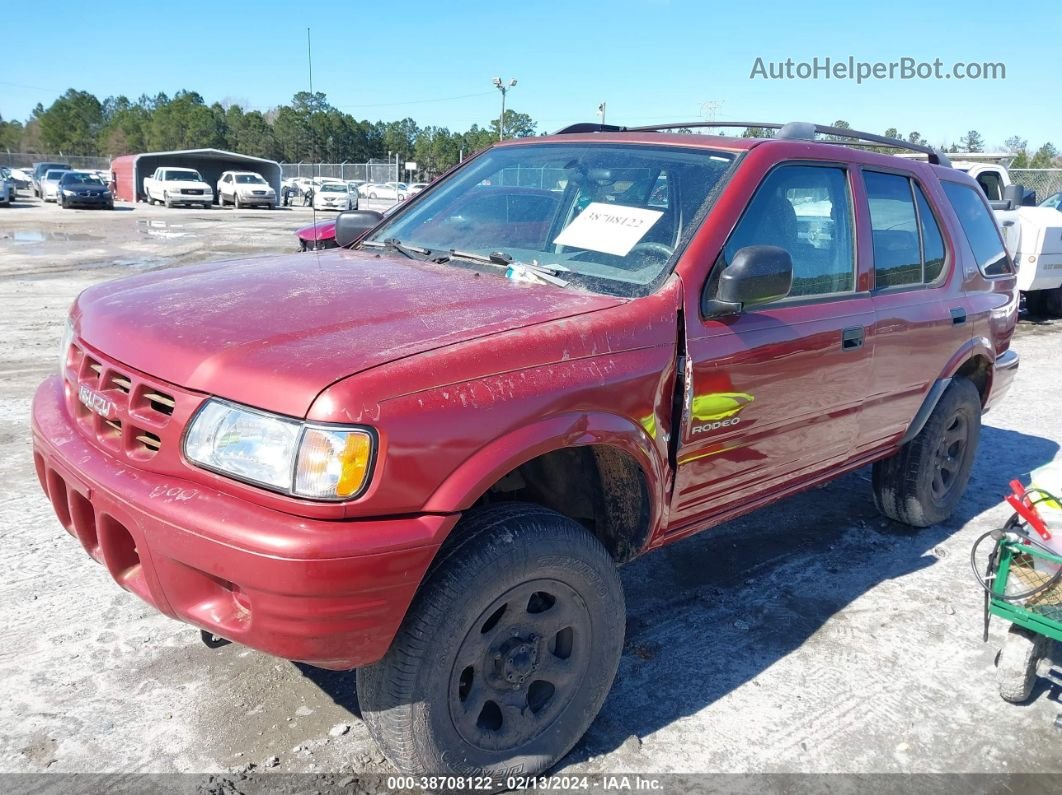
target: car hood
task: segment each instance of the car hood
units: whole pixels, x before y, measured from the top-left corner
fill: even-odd
[[[501,274],[340,249],[314,255],[301,254],[215,263],[136,277],[89,288],[79,297],[73,313],[79,338],[97,351],[128,366],[180,386],[292,416],[304,416],[318,393],[338,380],[397,359],[489,335],[614,306],[624,300],[545,285],[526,285],[510,281]]]

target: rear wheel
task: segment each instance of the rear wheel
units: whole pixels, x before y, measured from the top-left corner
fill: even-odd
[[[894,455],[874,464],[872,478],[875,503],[884,515],[896,521],[916,527],[926,527],[945,520],[950,516],[964,493],[969,477],[980,432],[981,408],[980,394],[971,381],[960,377],[953,380],[944,392],[922,430]]]
[[[1038,664],[1047,654],[1050,644],[1049,639],[1022,627],[1011,625],[997,661],[996,677],[1001,697],[1008,702],[1019,703],[1027,701],[1032,693],[1037,675]]]
[[[440,553],[441,562],[430,571],[385,658],[356,672],[359,700],[368,728],[386,756],[402,772],[411,774],[486,775],[512,769],[531,776],[549,768],[579,740],[601,707],[617,670],[623,641],[625,617],[622,588],[613,562],[599,541],[574,521],[538,506],[510,502],[470,512],[456,531],[461,536]]]
[[[1050,318],[1062,318],[1062,286],[1051,289],[1042,291],[1043,299],[1043,314]]]

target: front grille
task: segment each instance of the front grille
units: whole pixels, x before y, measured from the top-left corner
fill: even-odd
[[[181,189],[181,195],[203,195],[203,190],[199,189]]]
[[[75,342],[69,349],[64,370],[68,408],[83,433],[109,452],[126,457],[139,464],[152,463],[151,469],[172,470],[179,462],[179,440],[181,427],[198,401],[188,395],[179,417],[175,415],[179,406],[176,390],[122,365],[110,361]],[[167,461],[154,461],[158,455]]]

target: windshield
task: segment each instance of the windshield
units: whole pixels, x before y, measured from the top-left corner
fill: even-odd
[[[100,187],[104,187],[104,184],[97,175],[93,174],[68,172],[63,175],[61,182],[64,186],[73,184],[82,185],[88,185]]]
[[[191,170],[170,170],[166,172],[165,179],[171,181],[202,181],[198,172]]]
[[[237,174],[235,178],[236,182],[242,184],[265,184],[265,180],[260,176],[256,174]]]
[[[44,179],[47,180],[57,180],[61,179],[64,174],[69,173],[64,170],[50,170],[46,172]]]
[[[342,184],[326,183],[321,186],[320,190],[323,192],[331,192],[344,193],[348,192],[347,186]]]
[[[564,279],[601,292],[625,295],[640,294],[666,272],[678,245],[695,221],[709,194],[734,160],[733,153],[703,148],[622,144],[534,144],[493,149],[478,157],[382,226],[366,243],[398,240],[406,246],[446,253],[452,249],[481,256],[502,253],[519,262],[564,271]]]

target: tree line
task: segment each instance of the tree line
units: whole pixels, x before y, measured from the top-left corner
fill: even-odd
[[[411,117],[391,122],[360,120],[332,106],[323,92],[297,92],[290,103],[263,112],[217,102],[208,105],[198,92],[182,90],[170,97],[163,93],[133,100],[121,95],[100,100],[92,93],[71,88],[46,108],[38,104],[26,122],[0,120],[0,149],[19,152],[112,157],[142,152],[214,147],[285,162],[365,162],[397,157],[418,162],[419,170],[433,175],[457,163],[461,157],[484,148],[499,138],[498,118],[459,133],[439,126],[419,126]],[[510,109],[504,114],[505,137],[537,135],[537,124],[527,115]]]
[[[133,100],[121,95],[100,100],[91,93],[71,88],[46,108],[38,104],[26,122],[0,120],[0,149],[22,152],[105,156],[110,157],[141,152],[213,147],[285,162],[364,162],[396,157],[417,162],[421,174],[432,176],[456,164],[462,157],[484,148],[499,138],[498,118],[460,132],[437,126],[420,126],[411,117],[391,122],[359,120],[331,105],[323,92],[297,92],[290,103],[263,112],[217,102],[208,105],[198,92],[182,90],[170,97],[162,93]],[[1015,134],[993,150],[1011,154],[1011,168],[1050,168],[1060,166],[1059,151],[1049,142],[1030,152],[1027,139]],[[504,114],[505,137],[524,137],[538,134],[538,125],[530,116],[510,109]],[[979,131],[971,130],[957,142],[940,146],[947,152],[984,152],[986,143]],[[886,136],[925,146],[928,142],[917,130],[904,134],[893,126],[883,131]],[[748,127],[745,137],[772,137],[773,130]],[[851,130],[848,122],[840,119],[831,126]]]

